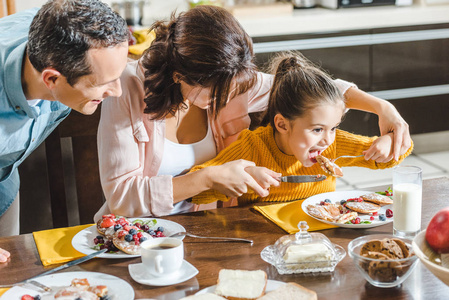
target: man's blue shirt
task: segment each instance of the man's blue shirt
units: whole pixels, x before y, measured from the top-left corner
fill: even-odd
[[[42,143],[45,139],[70,112],[70,108],[57,101],[42,100],[36,106],[29,106],[23,91],[21,75],[23,58],[25,54],[29,28],[32,20],[38,9],[36,8],[14,14],[0,19],[0,140],[0,216],[8,209],[18,192],[20,183],[17,168],[24,159]]]

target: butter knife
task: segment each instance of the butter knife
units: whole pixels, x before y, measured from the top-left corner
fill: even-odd
[[[35,280],[33,279],[35,279],[42,276],[48,275],[66,268],[77,265],[84,262],[89,260],[107,251],[107,249],[103,249],[98,251],[97,251],[86,256],[70,262],[60,266],[47,271],[30,278],[15,284],[7,285],[1,285],[0,287],[9,287],[18,285],[22,285],[28,283],[36,284],[32,282]]]
[[[296,183],[313,182],[318,182],[326,179],[327,177],[324,175],[292,175],[288,176],[284,176],[277,178],[282,182]]]

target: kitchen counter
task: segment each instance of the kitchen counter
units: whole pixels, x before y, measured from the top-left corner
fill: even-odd
[[[449,5],[437,5],[427,6],[417,4],[410,6],[386,6],[351,8],[346,8],[333,10],[324,8],[300,9],[296,9],[290,14],[282,14],[271,16],[264,16],[238,17],[239,21],[251,37],[259,37],[300,34],[331,32],[350,30],[406,26],[421,25],[445,23],[449,23]]]

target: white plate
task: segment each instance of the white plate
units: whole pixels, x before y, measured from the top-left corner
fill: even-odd
[[[198,270],[192,265],[188,262],[184,260],[182,264],[181,269],[171,276],[167,277],[157,277],[153,276],[147,272],[143,264],[143,263],[132,264],[128,265],[128,269],[131,276],[137,283],[153,286],[165,286],[177,284],[186,281],[191,278],[198,274]]]
[[[384,221],[379,220],[377,215],[373,221],[369,220],[371,215],[367,214],[358,214],[362,222],[363,221],[370,221],[372,224],[342,224],[328,221],[317,218],[308,213],[307,206],[311,204],[316,205],[328,198],[333,204],[339,203],[342,200],[346,200],[351,198],[355,198],[365,194],[372,193],[371,191],[354,190],[352,191],[340,191],[324,193],[315,195],[308,198],[304,200],[301,206],[304,212],[311,217],[322,222],[327,224],[334,225],[347,228],[370,228],[380,226],[389,223],[393,221],[393,217],[388,218]],[[378,215],[382,214],[386,214],[386,210],[389,209],[393,210],[393,204],[389,205],[381,206],[381,208],[378,212]]]
[[[94,242],[94,238],[99,235],[95,225],[84,229],[79,232],[73,237],[72,242],[72,246],[78,251],[82,253],[87,255],[96,252],[93,248],[95,246]],[[177,232],[186,231],[183,226],[175,222],[167,220],[154,218],[128,218],[131,222],[138,219],[143,221],[156,220],[157,222],[153,228],[156,228],[160,226],[164,227],[164,234],[167,236]],[[96,257],[99,258],[127,258],[138,257],[141,255],[135,255],[127,254],[121,251],[116,252],[118,253],[104,253]]]
[[[267,280],[267,284],[265,292],[266,293],[274,290],[287,283],[279,281],[273,280]],[[209,293],[214,293],[216,286],[217,285],[213,285],[213,286],[208,287],[201,290],[196,293],[195,295],[199,295]]]
[[[90,285],[106,285],[108,288],[108,293],[111,297],[111,300],[134,300],[134,291],[130,284],[123,280],[115,276],[102,273],[92,272],[62,272],[64,273],[59,273],[36,278],[35,280],[47,286],[54,288],[54,290],[59,287],[70,286],[71,282],[74,278],[86,278]],[[28,294],[35,297],[35,296],[40,295],[43,299],[46,299],[45,295],[49,295],[49,292],[42,293],[30,288],[15,286],[2,295],[1,300],[20,300],[23,295]]]

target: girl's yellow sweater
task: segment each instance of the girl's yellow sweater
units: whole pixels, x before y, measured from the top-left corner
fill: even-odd
[[[246,130],[242,132],[237,140],[218,154],[216,158],[192,168],[190,173],[206,167],[220,165],[233,160],[242,159],[255,162],[256,166],[264,166],[283,175],[309,175],[326,174],[317,163],[310,167],[305,167],[292,155],[287,155],[281,152],[274,141],[273,128],[269,125],[265,127],[260,127],[254,131]],[[271,187],[269,196],[262,198],[251,191],[238,198],[239,205],[255,202],[285,202],[309,197],[316,194],[334,191],[336,184],[336,178],[331,175],[325,180],[320,182],[302,183],[281,183],[279,187]],[[368,149],[377,137],[368,137],[349,133],[341,130],[337,130],[335,141],[321,154],[330,159],[345,155],[361,155],[363,151]],[[398,164],[412,152],[413,144],[405,154],[400,157],[399,161],[392,160],[387,163],[377,163],[372,160],[366,161],[363,157],[355,158],[342,158],[338,160],[338,165],[344,167],[351,166],[364,167],[372,169],[381,169],[390,168]],[[202,204],[214,202],[218,200],[229,201],[228,197],[214,190],[208,190],[194,197],[192,201],[197,204]]]

